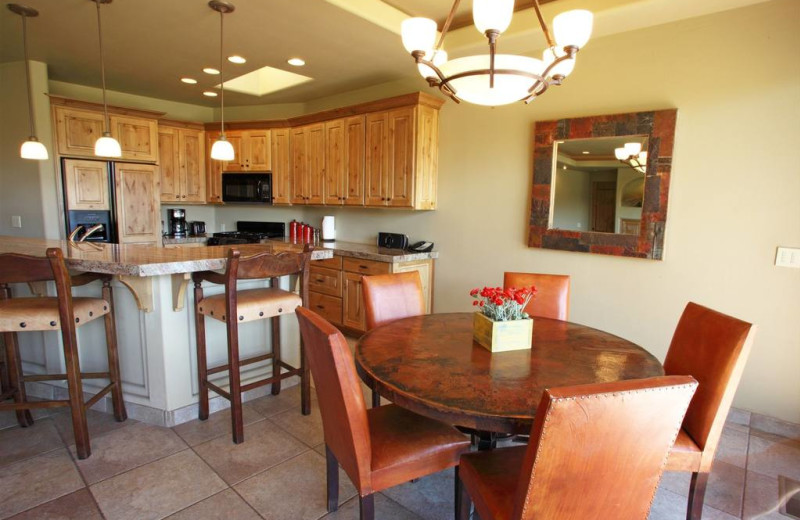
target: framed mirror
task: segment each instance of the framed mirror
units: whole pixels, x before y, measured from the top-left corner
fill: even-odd
[[[598,116],[537,122],[535,127],[534,165],[528,240],[528,246],[533,247],[662,260],[674,136],[677,110],[667,110]]]

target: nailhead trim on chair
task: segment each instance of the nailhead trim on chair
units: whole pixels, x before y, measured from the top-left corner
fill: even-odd
[[[50,324],[52,326],[56,326],[57,324],[57,322],[55,321],[51,321]]]
[[[25,328],[26,327],[26,323],[25,322],[21,322],[20,325],[21,328]]]

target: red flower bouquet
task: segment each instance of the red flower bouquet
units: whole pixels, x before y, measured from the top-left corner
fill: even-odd
[[[538,291],[534,286],[519,288],[507,288],[509,289],[485,287],[481,289],[476,288],[469,292],[474,299],[473,305],[478,306],[480,312],[492,321],[512,321],[530,318],[523,310]]]

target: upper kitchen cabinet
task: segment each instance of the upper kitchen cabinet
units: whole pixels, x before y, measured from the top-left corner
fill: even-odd
[[[159,150],[159,167],[161,188],[160,199],[162,203],[182,202],[180,203],[206,203],[205,146],[204,133],[200,124],[169,122],[162,122],[159,126],[158,146]]]
[[[325,184],[324,189],[326,205],[364,205],[364,169],[365,147],[365,115],[351,117],[325,122]]]
[[[292,202],[296,204],[322,204],[324,200],[325,150],[325,125],[320,123],[298,127],[291,130],[291,169]]]
[[[102,136],[105,124],[102,105],[52,96],[50,100],[53,107],[53,117],[56,130],[57,151],[62,156],[85,157],[97,158],[94,154],[94,145],[98,138]],[[109,107],[109,119],[111,135],[120,142],[122,153],[120,160],[146,162],[156,162],[158,158],[158,126],[157,119],[164,113],[113,107]]]
[[[226,132],[226,137],[234,147],[234,160],[225,163],[224,171],[229,172],[260,172],[271,171],[272,166],[271,155],[271,133],[269,129],[259,130],[231,130]]]
[[[205,158],[206,160],[206,199],[207,203],[214,204],[222,203],[221,194],[222,196],[222,182],[221,175],[224,168],[225,162],[210,158],[210,151],[215,141],[218,140],[220,133],[216,131],[210,131],[206,130],[206,149],[208,153]]]
[[[272,186],[273,204],[291,204],[291,159],[290,128],[271,129],[272,181]]]
[[[365,179],[366,205],[408,208],[427,210],[435,209],[438,161],[438,108],[421,104],[411,107],[405,107],[367,114],[366,119],[366,166]]]
[[[109,187],[108,170],[107,163],[103,161],[94,161],[67,159],[64,163],[64,183],[67,206],[68,210],[110,210],[108,193]]]
[[[161,231],[160,208],[158,203],[160,190],[159,176],[155,165],[143,164],[117,163],[115,170],[115,179],[116,213],[118,226],[119,244],[137,243],[160,246],[161,242]]]

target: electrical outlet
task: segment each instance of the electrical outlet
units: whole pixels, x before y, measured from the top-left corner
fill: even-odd
[[[11,226],[14,228],[22,228],[21,217],[22,216],[11,216]]]
[[[798,268],[800,268],[800,248],[778,247],[775,262],[775,266]]]

